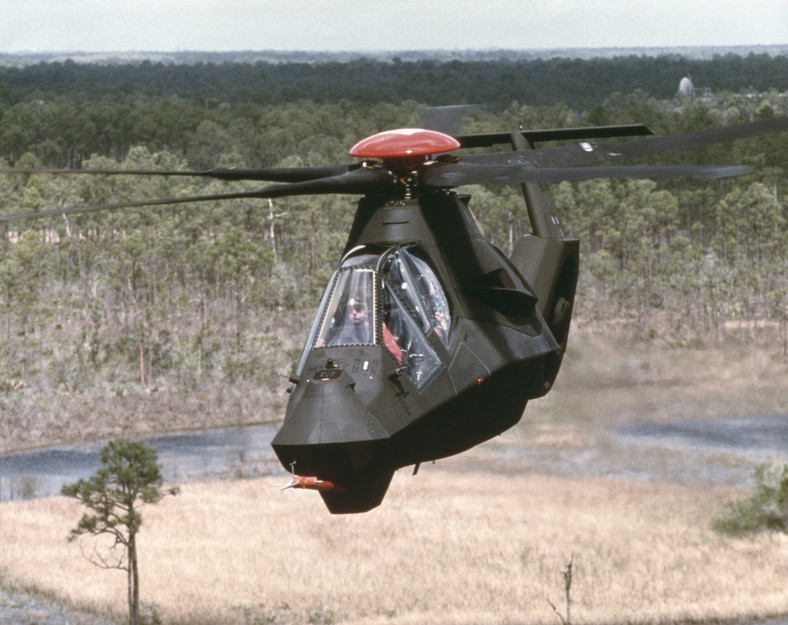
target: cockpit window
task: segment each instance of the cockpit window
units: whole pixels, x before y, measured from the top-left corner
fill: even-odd
[[[344,345],[375,344],[375,315],[376,309],[375,286],[375,270],[369,266],[351,266],[340,270],[335,277],[334,286],[317,340],[316,347]]]
[[[404,369],[405,373],[417,389],[421,388],[441,366],[440,360],[427,338],[433,330],[445,344],[448,339],[449,319],[448,302],[434,272],[425,261],[411,253],[408,249],[396,249],[386,254],[381,266],[383,317],[381,336],[384,346]]]
[[[412,252],[413,248],[395,248],[382,253],[378,249],[360,248],[357,252],[344,259],[322,301],[319,316],[308,343],[309,349],[335,346],[380,344],[384,347],[417,389],[422,388],[441,367],[441,360],[429,342],[432,332],[447,344],[450,327],[450,314],[448,301],[435,273],[424,259]]]
[[[444,292],[434,272],[425,261],[405,249],[400,249],[388,254],[382,268],[383,282],[399,300],[426,335],[433,329],[446,345],[448,339],[450,319],[448,302]]]

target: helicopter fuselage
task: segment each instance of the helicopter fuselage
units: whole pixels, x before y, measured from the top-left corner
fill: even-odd
[[[510,259],[482,237],[467,207],[468,197],[441,191],[421,198],[387,201],[368,196],[360,201],[341,264],[326,292],[295,377],[284,423],[271,444],[283,465],[297,474],[313,476],[333,487],[320,490],[331,512],[363,512],[380,504],[395,469],[457,454],[501,433],[519,421],[528,400],[545,394],[553,381],[563,348],[538,307],[539,298]],[[341,299],[358,307],[360,302],[372,309],[367,336],[357,340],[331,338],[331,328],[342,315]],[[566,240],[571,253],[556,256],[551,247],[548,256],[570,261],[576,281],[576,241]],[[521,261],[545,272],[544,259],[525,252]],[[570,280],[569,307],[574,295],[574,281]]]

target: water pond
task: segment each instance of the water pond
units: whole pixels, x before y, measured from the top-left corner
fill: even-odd
[[[675,480],[688,483],[745,484],[749,480],[754,464],[767,460],[788,462],[788,415],[773,415],[708,419],[691,419],[662,423],[649,423],[620,428],[612,432],[616,445],[569,451],[545,458],[536,447],[523,446],[508,451],[491,447],[492,455],[514,453],[528,464],[528,469],[557,475],[614,476],[635,479]],[[270,446],[278,424],[260,425],[161,435],[145,439],[157,449],[165,480],[170,483],[229,475],[262,475],[283,472]],[[0,455],[0,501],[18,500],[57,495],[63,485],[91,475],[99,466],[99,453],[102,443],[91,445],[60,446]],[[496,459],[488,457],[485,462],[488,469],[492,469]],[[660,449],[669,450],[673,455],[661,453]],[[616,447],[626,452],[613,453]]]
[[[279,466],[270,445],[277,428],[276,424],[258,425],[162,435],[146,438],[146,442],[156,448],[166,483],[179,482],[195,478],[217,476],[234,469],[242,471],[244,467]],[[99,453],[103,444],[59,446],[0,455],[0,501],[27,499],[57,495],[63,485],[91,475],[100,465]]]

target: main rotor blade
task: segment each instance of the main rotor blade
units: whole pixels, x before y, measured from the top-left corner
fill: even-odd
[[[775,119],[771,119],[717,128],[706,129],[689,133],[672,135],[617,144],[609,143],[591,144],[596,149],[602,149],[613,158],[637,158],[662,154],[670,152],[698,149],[720,143],[724,143],[742,139],[788,131],[788,116]]]
[[[740,139],[788,131],[788,117],[780,118],[668,136],[634,140],[626,142],[608,142],[586,141],[572,145],[539,147],[538,149],[468,155],[463,157],[462,162],[488,166],[493,168],[502,166],[509,167],[516,163],[520,166],[531,167],[563,167],[595,164],[619,160],[626,160],[706,147],[719,143],[734,141]]]
[[[468,163],[461,161],[444,167],[440,163],[426,169],[422,174],[422,180],[425,185],[431,187],[453,187],[471,184],[507,184],[531,182],[550,182],[613,178],[649,178],[672,177],[691,177],[703,179],[715,179],[745,175],[752,172],[753,168],[746,166],[643,165],[629,166],[573,167],[534,167],[529,164],[515,161],[507,166],[492,167],[486,164]]]
[[[566,141],[582,139],[592,139],[640,136],[653,134],[644,124],[624,124],[622,125],[594,126],[532,130],[522,130],[516,131],[530,142],[559,141]],[[489,147],[502,144],[511,144],[512,132],[494,132],[490,133],[476,133],[465,135],[455,135],[455,139],[459,141],[464,148],[483,147]]]
[[[0,222],[5,222],[58,215],[70,215],[97,212],[125,208],[148,207],[164,205],[182,204],[215,200],[222,200],[260,197],[258,191],[193,196],[175,197],[133,201],[84,206],[66,207],[21,213],[17,213],[5,215],[0,215]]]
[[[63,175],[117,175],[206,177],[231,181],[253,180],[279,182],[299,182],[337,176],[357,168],[359,165],[340,165],[286,168],[218,168],[207,170],[161,170],[139,169],[73,169],[0,168],[0,174],[40,174]]]
[[[66,207],[5,215],[0,215],[0,222],[4,222],[57,215],[68,215],[88,213],[125,208],[133,208],[192,203],[216,200],[273,198],[289,196],[319,194],[353,194],[384,193],[393,191],[399,183],[391,173],[384,169],[373,169],[361,168],[336,176],[286,184],[271,185],[258,190],[191,196],[151,199],[86,206]]]
[[[613,143],[598,142],[591,140],[572,145],[542,147],[535,150],[468,155],[463,157],[463,163],[475,163],[493,168],[519,166],[545,168],[555,168],[594,164],[611,161],[645,157],[676,151],[696,149],[719,143],[780,132],[788,130],[788,117],[704,130],[683,134]],[[335,178],[359,169],[358,164],[285,168],[218,168],[206,170],[96,169],[62,169],[0,168],[0,174],[77,174],[100,175],[175,176],[206,177],[231,181],[254,180],[295,183]],[[614,134],[642,134],[647,131],[643,126],[624,126],[563,129],[544,131],[523,131],[523,135],[536,140],[545,140],[579,136],[602,137]],[[502,133],[463,136],[464,147],[493,145],[504,140]]]

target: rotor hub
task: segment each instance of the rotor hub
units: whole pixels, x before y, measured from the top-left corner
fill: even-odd
[[[407,128],[381,132],[361,140],[352,147],[349,152],[352,156],[364,158],[375,158],[380,159],[394,171],[410,170],[429,159],[431,155],[447,152],[461,147],[461,143],[449,135],[433,130]]]

